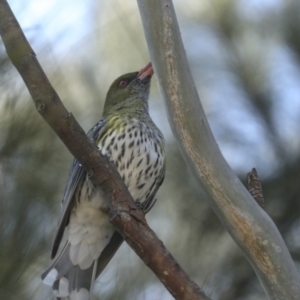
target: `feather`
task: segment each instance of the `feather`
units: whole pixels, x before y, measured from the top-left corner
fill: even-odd
[[[71,209],[75,205],[74,200],[74,196],[75,192],[79,185],[82,185],[85,179],[87,174],[86,172],[76,159],[74,159],[69,174],[69,176],[65,190],[62,203],[62,209],[60,218],[58,223],[57,230],[53,244],[51,254],[51,258],[54,258],[56,254],[63,236],[65,228],[68,224]],[[104,120],[100,120],[88,133],[88,135],[92,140],[97,141],[105,127],[106,123]]]

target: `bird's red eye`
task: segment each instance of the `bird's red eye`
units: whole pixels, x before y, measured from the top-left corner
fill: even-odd
[[[127,81],[123,80],[119,82],[119,87],[125,87],[127,85]]]

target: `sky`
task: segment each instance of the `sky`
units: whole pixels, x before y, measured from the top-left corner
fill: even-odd
[[[69,0],[61,1],[57,0],[45,1],[32,0],[26,1],[20,1],[15,0],[11,1],[8,1],[16,17],[28,38],[38,44],[40,40],[43,44],[48,40],[50,44],[55,44],[54,50],[58,53],[62,51],[66,51],[70,46],[79,41],[82,37],[88,33],[91,25],[90,22],[90,16],[93,1],[89,0],[84,1],[82,0]],[[54,43],[59,39],[61,43]],[[37,37],[41,35],[41,40]]]
[[[32,0],[24,1],[10,0],[9,3],[22,28],[27,36],[33,39],[40,34],[43,36],[43,40],[47,40],[53,44],[58,38],[62,38],[60,43],[55,45],[55,51],[60,51],[67,50],[73,44],[81,40],[90,31],[94,0],[67,0],[63,1],[57,0],[46,1]],[[268,0],[264,1],[256,0],[240,0],[239,11],[249,17],[258,17],[263,15],[264,11],[271,9],[275,11],[281,8],[282,0]],[[208,4],[206,0],[187,0],[184,5],[185,9],[183,12],[192,16],[194,12],[204,10]],[[105,0],[98,3],[104,7],[107,5],[115,5],[122,9],[122,3],[118,0]],[[174,3],[176,7],[183,3],[179,0],[175,0]],[[136,6],[136,0],[131,3],[125,6]]]

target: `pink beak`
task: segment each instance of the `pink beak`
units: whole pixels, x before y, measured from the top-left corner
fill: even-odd
[[[137,76],[138,79],[142,80],[147,77],[150,76],[150,77],[154,74],[154,70],[153,70],[151,62],[149,62],[145,67],[140,70]]]

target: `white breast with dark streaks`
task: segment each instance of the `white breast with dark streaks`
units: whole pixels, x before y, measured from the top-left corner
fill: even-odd
[[[134,200],[143,203],[155,188],[164,164],[164,155],[162,146],[163,138],[159,131],[155,128],[149,128],[137,120],[131,119],[124,130],[119,130],[109,129],[105,136],[101,140],[98,145],[102,153],[109,156],[113,161],[125,183]],[[76,198],[79,199],[77,206],[72,209],[69,225],[69,234],[68,239],[71,245],[70,252],[70,257],[73,264],[78,265],[83,269],[90,267],[94,260],[98,258],[105,247],[108,243],[114,231],[113,227],[109,221],[109,217],[107,213],[108,204],[107,200],[103,197],[100,189],[95,187],[87,178],[82,188],[76,191]]]
[[[162,134],[153,131],[157,129],[146,126],[137,120],[133,119],[127,127],[127,129],[123,132],[108,134],[108,135],[103,144],[103,142],[98,145],[102,152],[102,153],[110,156],[118,170],[134,200],[142,203],[146,200],[148,195],[153,191],[156,181],[164,164],[164,155],[162,147],[163,139]]]

